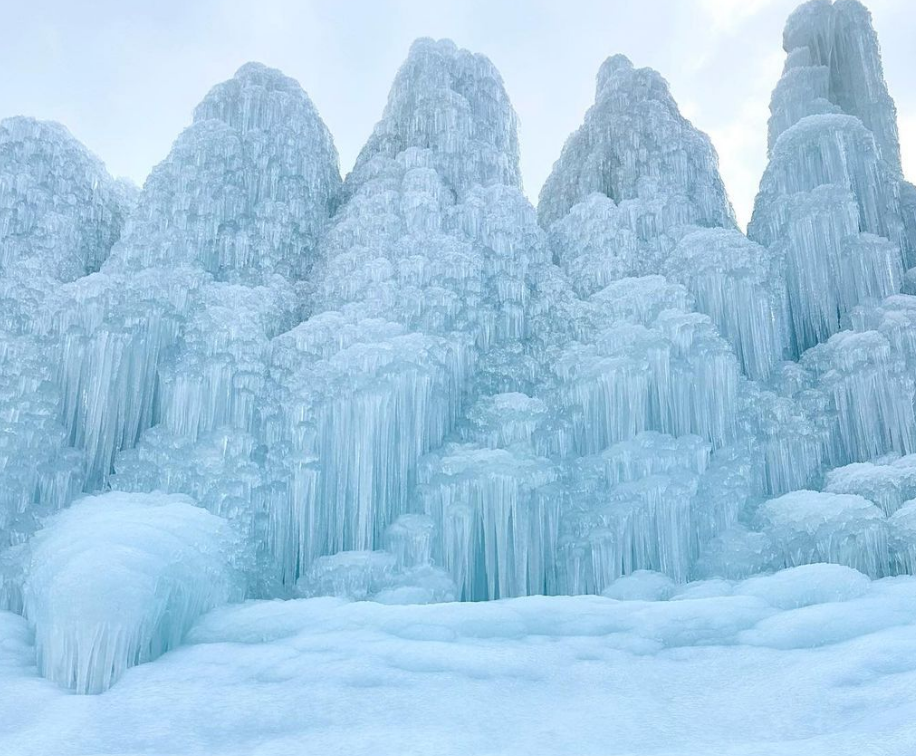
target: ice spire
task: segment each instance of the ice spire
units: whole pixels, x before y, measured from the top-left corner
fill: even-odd
[[[293,79],[259,64],[247,64],[230,80],[214,87],[195,111],[194,122],[180,135],[168,157],[153,170],[139,197],[130,223],[101,273],[62,292],[59,320],[68,328],[61,334],[65,415],[73,444],[88,450],[90,486],[99,486],[110,472],[116,451],[134,446],[143,431],[164,418],[172,432],[195,437],[225,423],[237,426],[252,422],[251,391],[264,371],[264,351],[269,337],[296,323],[304,306],[293,285],[312,268],[318,238],[326,225],[340,184],[336,153],[329,133],[306,94]]]
[[[102,162],[84,147],[60,124],[23,117],[15,117],[0,121],[0,269],[6,270],[18,262],[36,258],[41,274],[50,274],[58,281],[72,280],[98,269],[108,256],[112,246],[119,237],[125,217],[124,189],[108,175]]]
[[[840,328],[845,315],[859,302],[891,295],[901,288],[905,264],[916,263],[912,188],[901,181],[895,108],[884,83],[877,40],[867,10],[855,0],[814,0],[801,6],[787,21],[784,41],[787,57],[784,72],[771,97],[770,161],[761,183],[748,233],[751,238],[785,256],[793,347],[797,354],[826,339]]]
[[[326,554],[380,548],[389,525],[410,509],[420,456],[440,446],[455,425],[469,399],[483,390],[484,376],[501,385],[514,379],[499,372],[505,361],[495,359],[489,372],[485,362],[505,346],[516,344],[528,333],[529,269],[546,263],[546,252],[533,209],[520,192],[515,116],[496,70],[486,58],[457,48],[449,41],[418,40],[396,76],[387,107],[346,182],[345,200],[321,246],[321,264],[316,270],[316,310],[325,310],[273,341],[271,359],[272,400],[261,410],[271,433],[267,459],[275,478],[269,539],[283,569],[284,583],[308,574],[308,592],[327,582],[309,566],[340,568],[335,560],[315,561]],[[346,564],[375,565],[379,560],[352,558]]]
[[[803,489],[824,479],[826,493],[798,490],[761,505],[747,520],[757,532],[735,529],[717,542],[709,555],[716,571],[744,561],[754,569],[773,569],[805,561],[822,560],[852,565],[877,577],[910,564],[895,536],[906,533],[905,515],[891,522],[883,516],[901,507],[906,483],[906,469],[916,446],[913,320],[916,298],[899,294],[905,266],[913,263],[913,187],[901,180],[895,109],[884,82],[877,40],[867,10],[855,0],[814,0],[799,7],[788,20],[784,36],[787,63],[771,100],[770,161],[762,181],[748,235],[785,259],[792,350],[800,362],[781,364],[772,383],[801,410],[821,447],[809,483],[781,487]],[[775,418],[788,429],[790,416]]]
[[[873,134],[881,157],[897,175],[901,173],[900,152],[895,104],[885,84],[878,40],[867,8],[857,0],[811,0],[796,9],[787,20],[783,37],[783,46],[788,55],[785,73],[773,96],[773,112],[769,126],[769,146],[771,151],[780,134],[807,114],[841,112],[857,117]]]
[[[635,69],[627,58],[616,54],[603,63],[597,77],[596,100],[579,129],[569,138],[540,195],[539,220],[549,230],[553,256],[579,295],[591,295],[618,278],[660,273],[687,286],[696,299],[696,308],[712,318],[721,332],[734,344],[744,371],[753,378],[764,378],[781,357],[786,343],[784,286],[780,262],[759,245],[752,244],[738,232],[717,166],[717,157],[708,137],[682,117],[664,79],[652,69]],[[699,228],[715,228],[717,233],[698,234]]]
[[[330,214],[339,188],[338,158],[331,136],[309,98],[296,81],[259,63],[242,65],[233,78],[214,87],[194,111],[194,122],[177,139],[168,157],[152,171],[140,198],[135,220],[114,258],[133,267],[190,263],[202,268],[219,280],[257,281],[261,276],[278,273],[292,279],[304,278],[312,266],[317,242]]]

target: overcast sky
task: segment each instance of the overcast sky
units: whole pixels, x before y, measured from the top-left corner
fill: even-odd
[[[526,191],[533,201],[569,133],[577,127],[593,99],[594,77],[601,62],[612,53],[625,53],[636,65],[656,68],[667,78],[684,114],[711,136],[720,156],[721,170],[740,221],[746,223],[765,162],[767,103],[782,66],[781,29],[797,0],[369,0],[347,2],[293,0],[0,0],[0,118],[20,114],[61,121],[105,162],[112,173],[142,183],[152,166],[166,156],[174,137],[189,123],[192,109],[214,83],[229,78],[242,63],[257,59],[297,79],[310,95],[333,134],[345,174],[382,111],[392,79],[414,37],[450,37],[461,46],[488,55],[501,72],[520,120],[521,161]],[[881,41],[886,77],[898,107],[905,173],[916,180],[916,0],[872,0],[868,3]]]

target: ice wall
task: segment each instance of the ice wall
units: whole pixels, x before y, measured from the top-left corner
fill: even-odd
[[[110,673],[178,641],[162,617],[192,618],[155,597],[123,614],[127,624],[95,645],[50,589],[71,572],[64,530],[109,538],[114,577],[133,571],[117,540],[170,495],[182,494],[180,520],[212,524],[242,558],[231,564],[233,590],[190,596],[183,573],[174,581],[176,599],[204,607],[233,596],[334,596],[394,603],[482,600],[542,593],[666,594],[693,576],[737,578],[821,560],[849,565],[876,577],[914,570],[914,487],[908,470],[916,447],[916,300],[907,266],[916,193],[900,176],[893,115],[867,13],[843,0],[803,5],[786,27],[787,69],[773,95],[770,158],[748,237],[736,228],[710,141],[681,116],[663,78],[616,55],[598,73],[595,104],[567,143],[534,209],[521,192],[516,118],[498,73],[488,60],[445,41],[418,40],[395,78],[387,106],[345,183],[340,181],[332,139],[302,88],[279,72],[251,63],[211,91],[138,196],[108,178],[94,160],[59,130],[21,119],[0,129],[0,222],[0,321],[0,503],[0,603],[20,609],[24,580],[29,614],[77,634],[42,637],[46,673],[86,691],[106,686]],[[29,545],[28,534],[82,490],[112,489],[111,525],[80,503]],[[138,584],[173,569],[170,560],[144,559]],[[81,587],[90,600],[115,591],[104,577]],[[158,555],[159,530],[138,530]]]

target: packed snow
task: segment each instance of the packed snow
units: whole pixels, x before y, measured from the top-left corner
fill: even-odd
[[[99,697],[75,697],[36,677],[31,637],[25,619],[0,611],[1,753],[25,756],[143,753],[224,756],[303,753],[412,756],[473,754],[611,756],[615,754],[841,756],[913,753],[916,746],[913,691],[916,681],[916,580],[907,577],[872,581],[847,566],[811,565],[742,581],[713,580],[677,586],[661,574],[641,573],[616,581],[603,596],[523,598],[492,602],[402,607],[329,598],[249,602],[213,611],[191,628],[186,644],[151,663],[129,669],[113,688]]]

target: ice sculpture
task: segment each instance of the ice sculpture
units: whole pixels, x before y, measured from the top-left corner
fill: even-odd
[[[177,645],[194,620],[209,609],[245,595],[235,560],[241,552],[238,536],[226,521],[208,513],[183,496],[111,493],[82,499],[52,519],[31,543],[31,567],[25,589],[25,613],[35,628],[38,663],[43,675],[80,693],[102,692],[115,682],[128,667],[148,661]]]

